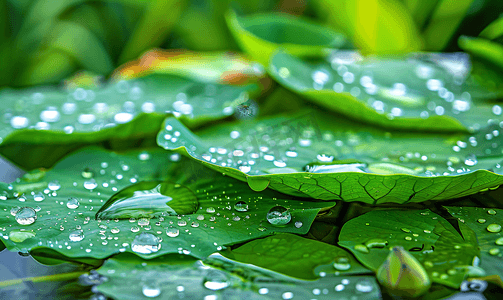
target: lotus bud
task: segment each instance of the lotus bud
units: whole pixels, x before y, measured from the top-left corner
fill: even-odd
[[[411,298],[417,297],[427,292],[431,285],[431,282],[425,270],[418,260],[402,247],[398,246],[399,247],[393,247],[384,263],[378,268],[376,277],[381,285],[388,289],[389,293],[396,297]]]

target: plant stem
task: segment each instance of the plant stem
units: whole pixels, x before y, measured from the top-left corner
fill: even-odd
[[[73,279],[78,278],[80,275],[88,273],[84,271],[79,271],[77,272],[73,272],[65,273],[50,275],[34,277],[30,277],[8,280],[0,282],[0,288],[4,287],[18,284],[29,281],[33,282],[37,282],[60,281],[64,281]]]

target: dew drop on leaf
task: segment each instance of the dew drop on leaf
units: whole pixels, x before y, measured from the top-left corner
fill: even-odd
[[[336,257],[333,266],[336,270],[341,271],[345,271],[351,268],[351,266],[348,258],[346,257]]]
[[[486,221],[486,219],[481,219],[483,218],[477,220],[477,222],[481,224],[485,223]]]
[[[503,237],[499,237],[499,238],[495,240],[495,244],[498,245],[503,245]]]
[[[153,253],[158,251],[161,247],[159,240],[159,238],[152,234],[144,232],[136,236],[131,244],[131,248],[133,252],[144,254],[148,254]]]
[[[356,286],[356,290],[363,293],[367,293],[372,291],[373,289],[373,287],[370,281],[364,279],[357,282]]]
[[[36,233],[32,231],[28,231],[23,229],[19,230],[12,230],[9,234],[9,239],[14,242],[16,243],[20,243],[30,238],[31,238],[35,237]]]
[[[13,216],[15,216],[17,212],[22,208],[18,206],[15,206],[10,209],[10,214]]]
[[[135,233],[139,231],[141,229],[137,226],[132,226],[131,229],[132,232]]]
[[[17,222],[21,225],[30,225],[34,223],[36,221],[37,217],[36,213],[34,209],[30,207],[23,207],[16,212],[15,218]]]
[[[227,275],[223,272],[218,270],[209,270],[206,274],[203,279],[203,284],[205,288],[212,290],[221,290],[227,288],[230,284],[230,280]]]
[[[56,180],[54,181],[49,182],[48,186],[49,190],[54,191],[56,191],[60,189],[61,187],[61,183],[60,185],[59,181]]]
[[[84,184],[84,188],[88,190],[92,190],[96,188],[98,185],[95,179],[91,178],[91,179],[85,181]]]
[[[291,215],[290,211],[286,208],[282,206],[275,206],[269,210],[266,217],[268,222],[273,225],[280,226],[288,224],[291,220]]]
[[[82,171],[81,176],[86,179],[90,179],[94,177],[94,171],[90,168],[87,167]],[[102,164],[103,166],[103,163]]]
[[[161,289],[157,284],[153,283],[147,283],[142,286],[142,291],[143,295],[147,297],[152,298],[159,296],[161,293]]]
[[[501,231],[501,225],[497,224],[492,224],[488,225],[486,229],[488,230],[486,231],[493,233],[497,233]]]
[[[177,237],[179,234],[179,229],[175,228],[171,227],[173,228],[170,228],[166,229],[166,234],[170,237]]]
[[[294,226],[297,228],[301,228],[303,225],[304,224],[300,221],[296,221],[298,222],[295,222]]]
[[[72,197],[68,199],[67,202],[66,206],[70,209],[75,209],[79,207],[80,203],[77,198]]]
[[[494,256],[499,254],[500,253],[500,249],[496,248],[492,248],[489,250],[489,254],[490,254]]]
[[[34,201],[39,202],[44,200],[45,198],[44,194],[40,192],[36,193],[33,196]]]
[[[490,209],[486,212],[491,215],[495,215],[496,213],[497,212],[493,209]]]
[[[69,239],[74,242],[82,241],[84,238],[84,232],[81,230],[74,230],[76,231],[72,231],[69,235]]]
[[[195,213],[199,204],[197,198],[191,190],[181,185],[169,182],[153,181],[145,181],[133,184],[123,189],[112,196],[102,207],[96,214],[96,219],[112,219],[116,218],[120,219],[144,217],[145,218],[153,218],[162,215],[183,215]]]
[[[362,253],[369,253],[369,250],[367,246],[360,244],[354,246],[354,249]]]
[[[244,201],[237,201],[239,202],[235,203],[234,208],[235,210],[240,212],[244,212],[248,211],[248,204]]]

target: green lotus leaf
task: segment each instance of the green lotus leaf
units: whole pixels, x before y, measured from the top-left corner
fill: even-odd
[[[214,254],[203,260],[197,260],[190,257],[173,254],[163,256],[147,261],[142,260],[135,256],[121,254],[106,261],[104,265],[97,272],[109,279],[97,287],[98,291],[110,297],[121,299],[146,299],[154,297],[158,299],[172,299],[180,297],[188,299],[196,299],[208,297],[205,299],[234,297],[242,299],[310,299],[314,296],[318,299],[329,299],[349,297],[356,300],[363,299],[381,299],[380,290],[374,278],[369,276],[329,276],[320,278],[314,281],[300,280],[255,266],[227,259],[219,254]]]
[[[485,272],[480,273],[473,277],[488,275],[497,275],[503,278],[503,266],[502,262],[503,258],[503,236],[501,232],[503,210],[477,207],[460,207],[446,206],[446,208],[452,216],[457,218],[464,224],[474,231],[477,237],[480,250],[480,266]]]
[[[345,46],[347,42],[345,36],[330,29],[306,20],[286,14],[275,14],[271,13],[257,14],[249,16],[239,16],[233,11],[229,11],[226,17],[228,25],[236,40],[242,49],[256,60],[267,67],[271,56],[279,48],[283,49],[293,55],[304,57],[320,56],[324,56],[335,48],[340,48]]]
[[[453,54],[411,54],[407,57],[371,58],[364,60],[357,52],[339,51],[334,52],[323,60],[317,60],[313,62],[303,61],[279,50],[273,57],[269,69],[270,75],[285,87],[297,93],[310,101],[351,118],[386,127],[416,130],[451,131],[474,131],[481,127],[489,118],[496,116],[490,104],[483,99],[495,97],[494,93],[486,91],[468,76],[469,60],[467,56],[461,53]]]
[[[84,145],[102,143],[112,148],[123,148],[142,143],[146,139],[154,136],[168,112],[180,117],[190,126],[199,126],[209,121],[221,119],[233,114],[236,107],[247,99],[247,94],[256,90],[256,85],[238,86],[202,83],[174,76],[162,75],[153,75],[144,78],[107,84],[103,88],[94,90],[79,88],[69,92],[52,87],[38,87],[21,90],[7,89],[0,90],[0,97],[4,104],[2,111],[6,124],[0,128],[0,154],[26,169],[49,167],[66,154]]]
[[[174,118],[167,118],[157,137],[157,142],[161,147],[187,155],[207,166],[232,177],[248,182],[250,188],[257,191],[269,188],[291,195],[326,200],[360,201],[372,204],[379,204],[388,202],[403,203],[450,199],[472,194],[500,185],[503,181],[501,170],[500,137],[495,124],[473,136],[458,134],[433,134],[398,132],[388,132],[326,113],[314,110],[294,115],[281,115],[260,120],[238,122],[219,125],[207,130],[201,130],[194,134]]]
[[[315,279],[320,277],[320,273],[324,275],[331,273],[348,275],[353,274],[363,274],[371,272],[356,261],[354,257],[346,251],[336,246],[290,234],[279,234],[261,239],[257,239],[249,242],[232,250],[227,250],[221,253],[226,257],[244,263],[248,263],[290,276],[297,278],[309,280]]]
[[[386,260],[391,247],[402,246],[420,262],[428,274],[431,281],[451,287],[458,288],[463,280],[470,274],[479,257],[479,251],[475,234],[472,230],[463,223],[457,222],[458,230],[445,219],[429,210],[381,210],[379,211],[372,211],[346,222],[342,228],[339,237],[339,245],[351,251],[360,263],[374,271]]]
[[[320,209],[331,207],[334,203],[300,201],[274,191],[252,192],[246,184],[215,172],[199,164],[174,154],[167,156],[165,150],[134,151],[121,154],[110,152],[94,147],[81,150],[65,158],[42,176],[24,176],[13,183],[0,185],[1,240],[10,251],[32,251],[55,250],[63,256],[54,258],[64,260],[64,256],[71,258],[84,258],[101,259],[120,252],[131,252],[145,258],[150,258],[168,253],[181,253],[204,257],[226,246],[277,233],[288,233],[306,234]],[[273,214],[280,209],[284,210],[282,215]],[[303,226],[294,226],[299,221]],[[281,218],[287,216],[287,221]]]

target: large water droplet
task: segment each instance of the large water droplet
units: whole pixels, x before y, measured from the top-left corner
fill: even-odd
[[[177,237],[179,234],[179,229],[177,228],[172,227],[167,229],[166,230],[166,234],[170,237]]]
[[[207,289],[214,290],[221,290],[228,287],[230,285],[230,281],[228,277],[224,272],[216,270],[209,270],[206,274],[203,280],[203,284]]]
[[[267,220],[270,224],[278,226],[284,225],[288,224],[291,220],[291,215],[290,211],[286,208],[282,206],[276,206],[272,208],[271,208],[267,214]]]
[[[82,230],[76,230],[72,232],[69,235],[70,240],[74,242],[82,241],[84,238],[84,234]]]
[[[478,161],[476,156],[473,154],[468,155],[465,159],[465,165],[469,166],[473,166],[477,164]]]
[[[31,238],[35,237],[36,233],[35,232],[22,229],[20,230],[12,230],[9,234],[9,239],[14,242],[16,243],[20,243],[30,238]]]
[[[349,259],[346,257],[336,257],[333,266],[336,270],[343,271],[350,269],[351,267]]]
[[[36,193],[33,196],[34,201],[39,202],[44,200],[45,198],[44,194],[40,192]]]
[[[365,246],[369,248],[384,248],[388,243],[387,241],[382,239],[377,239],[371,239],[365,242]],[[410,230],[409,231],[410,233]]]
[[[84,188],[88,190],[92,190],[96,188],[98,185],[95,179],[92,178],[84,182]]]
[[[59,181],[55,180],[50,182],[49,182],[48,186],[49,190],[54,191],[56,191],[60,189],[61,187],[61,183],[60,185]]]
[[[67,202],[66,206],[70,209],[75,209],[79,207],[80,203],[77,198],[72,197],[68,199]]]
[[[90,168],[86,167],[86,169],[85,167],[81,174],[83,178],[89,179],[94,177],[94,171]]]
[[[156,252],[161,248],[161,245],[159,241],[159,238],[152,234],[144,232],[136,236],[131,244],[131,248],[133,252],[144,254],[148,254]]]
[[[234,206],[234,208],[235,210],[240,212],[244,212],[248,211],[248,204],[244,201],[238,201]]]
[[[372,291],[373,290],[373,286],[371,282],[369,280],[363,279],[365,280],[360,280],[356,285],[356,290],[363,293],[367,293]]]
[[[32,224],[36,221],[37,217],[36,213],[34,209],[30,207],[23,207],[16,212],[15,218],[18,223],[22,225],[30,225]]]
[[[365,172],[366,165],[361,163],[339,164],[341,163],[329,164],[323,164],[313,163],[305,166],[304,169],[305,172],[316,173],[325,173],[348,172]]]
[[[137,183],[127,187],[113,195],[102,207],[96,214],[96,219],[120,219],[145,217],[150,218],[156,217],[162,214],[173,215],[184,214],[182,215],[191,214],[197,210],[198,206],[198,201],[196,196],[187,188],[178,184],[174,184],[170,182],[152,181],[146,181]]]
[[[161,293],[161,289],[157,284],[153,283],[147,283],[142,286],[142,292],[144,296],[151,298],[159,296]]]
[[[488,229],[486,230],[492,233],[496,233],[500,232],[502,228],[501,225],[497,224],[492,224],[488,225],[486,229]]]

